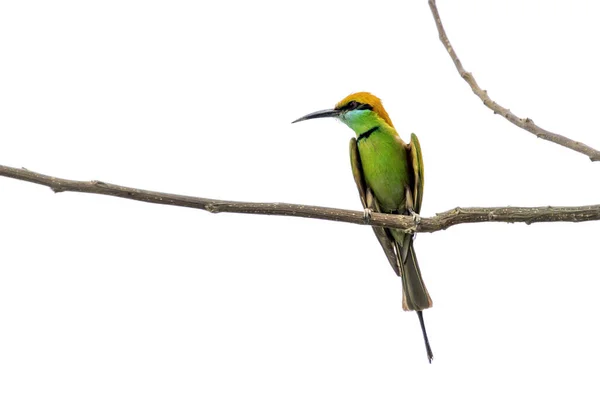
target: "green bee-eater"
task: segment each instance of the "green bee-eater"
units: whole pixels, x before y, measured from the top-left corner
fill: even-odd
[[[330,117],[337,118],[353,129],[357,137],[350,140],[350,157],[354,179],[367,217],[371,210],[385,213],[409,215],[418,218],[422,201],[424,181],[424,168],[420,146],[416,135],[412,133],[410,143],[406,144],[399,136],[392,123],[379,98],[367,92],[360,92],[349,95],[338,103],[334,109],[318,111],[300,118],[294,122],[317,118]],[[432,307],[432,302],[422,278],[413,246],[413,235],[402,230],[377,227],[372,228],[396,274],[402,277],[403,289],[403,309],[417,311],[426,347],[429,363],[433,357],[423,319],[422,310]]]

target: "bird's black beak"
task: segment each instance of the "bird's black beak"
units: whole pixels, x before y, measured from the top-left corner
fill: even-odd
[[[337,117],[340,115],[341,111],[336,109],[330,109],[326,110],[323,110],[314,112],[306,115],[292,122],[293,123],[294,123],[306,120],[318,118],[333,117]]]

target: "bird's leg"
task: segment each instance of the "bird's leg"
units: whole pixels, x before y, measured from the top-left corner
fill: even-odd
[[[411,232],[412,230],[413,242],[416,238],[418,229],[421,222],[421,218],[419,214],[414,211],[413,209],[408,210],[412,218],[415,225],[415,226],[410,228]]]
[[[371,220],[373,209],[372,209],[374,202],[374,198],[372,193],[369,189],[368,191],[367,189],[365,198],[366,197],[364,205],[364,209],[363,220],[368,224]]]
[[[409,209],[409,212],[417,228],[419,226],[421,222],[421,218],[419,214],[414,211],[413,209]]]
[[[365,224],[369,224],[371,220],[372,214],[372,210],[369,208],[364,208],[363,218],[363,222],[364,220]]]
[[[412,192],[407,186],[405,187],[406,191],[406,201],[407,209],[411,216],[415,225],[415,227],[411,229],[413,232],[413,239],[416,238],[416,232],[421,222],[421,218],[419,214],[414,211],[414,202]]]

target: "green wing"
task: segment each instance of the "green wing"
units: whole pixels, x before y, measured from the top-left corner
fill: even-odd
[[[391,229],[373,226],[373,230],[388,259],[390,264],[398,276],[402,276],[403,286],[403,309],[408,310],[421,310],[431,307],[432,303],[422,278],[412,243],[413,236],[397,229]],[[413,134],[410,144],[406,148],[414,173],[414,183],[411,188],[407,186],[407,197],[412,197],[408,204],[416,212],[420,211],[423,189],[423,163],[418,139]],[[356,141],[353,137],[350,142],[350,156],[354,178],[363,206],[377,212],[381,212],[377,199],[373,195],[365,180]]]
[[[410,180],[411,184],[406,186],[405,204],[406,210],[411,210],[418,214],[420,213],[423,195],[424,181],[424,169],[421,148],[417,136],[413,133],[409,144],[404,145],[408,158],[407,162],[411,164],[412,176]],[[396,241],[401,245],[398,249],[402,263],[406,263],[409,251],[412,246],[413,236],[404,234],[402,231],[397,230],[393,232]]]
[[[380,212],[379,204],[366,184],[358,151],[356,138],[350,139],[350,157],[353,176],[359,193],[363,208],[375,211]],[[372,226],[373,230],[390,264],[397,275],[400,275],[398,260],[395,250],[394,240],[389,230],[381,227]]]
[[[363,207],[363,208],[367,208],[366,197],[367,188],[365,180],[363,175],[359,152],[358,151],[356,138],[352,138],[350,141],[349,151],[350,149],[350,158],[352,169],[353,177],[357,187]]]
[[[414,210],[418,215],[420,212],[422,203],[424,184],[424,167],[421,149],[417,136],[413,133],[411,136],[411,140],[408,149],[409,156],[412,162],[412,167],[414,175],[413,195],[414,203]]]

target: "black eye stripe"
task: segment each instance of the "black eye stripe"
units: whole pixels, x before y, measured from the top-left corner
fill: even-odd
[[[347,104],[340,108],[340,110],[346,111],[355,110],[371,110],[373,109],[371,105],[364,103],[360,103],[356,101],[351,101],[347,103]]]

